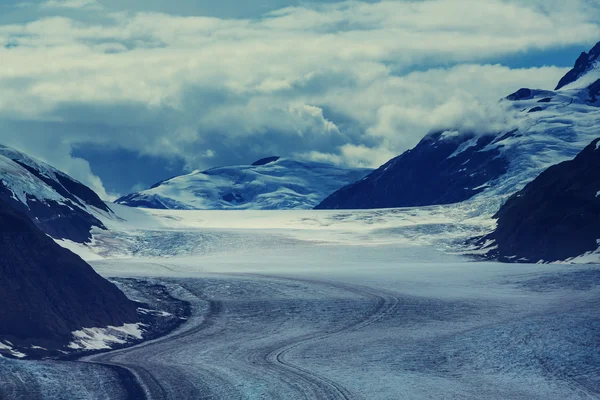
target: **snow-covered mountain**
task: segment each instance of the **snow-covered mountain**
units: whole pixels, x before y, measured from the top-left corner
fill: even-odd
[[[24,213],[43,231],[56,239],[66,239],[81,243],[91,239],[90,231],[92,227],[104,228],[102,222],[93,215],[97,212],[112,213],[106,205],[93,190],[47,164],[39,161],[11,148],[0,145],[0,199],[16,209]]]
[[[129,206],[164,209],[311,209],[328,195],[343,186],[361,179],[371,171],[367,169],[349,169],[337,167],[330,164],[273,157],[269,157],[258,161],[250,165],[231,166],[215,168],[204,171],[195,171],[187,175],[180,176],[158,183],[147,190],[120,198],[115,203]]]
[[[477,196],[509,195],[521,189],[548,167],[574,157],[597,136],[600,123],[600,42],[591,51],[580,56],[574,68],[562,78],[556,90],[535,90],[523,88],[501,100],[499,107],[504,107],[512,117],[511,124],[503,131],[483,132],[468,132],[452,129],[430,133],[416,147],[393,159],[360,181],[342,188],[323,201],[317,208],[324,209],[382,208],[393,207],[419,206],[459,202]]]

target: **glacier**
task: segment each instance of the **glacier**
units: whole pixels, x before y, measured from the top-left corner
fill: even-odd
[[[108,230],[95,230],[93,244],[74,244],[101,275],[124,278],[137,277],[167,284],[172,295],[191,304],[191,317],[168,335],[127,348],[87,356],[77,362],[38,361],[23,363],[0,358],[0,387],[7,393],[26,393],[32,398],[61,398],[61,390],[73,397],[100,399],[110,390],[111,398],[189,398],[388,399],[392,398],[591,399],[600,395],[600,350],[594,339],[600,324],[595,308],[600,300],[600,274],[596,265],[532,264],[507,264],[475,261],[459,253],[455,245],[474,231],[487,232],[495,225],[489,214],[497,206],[477,199],[454,205],[378,210],[239,210],[160,210],[114,206],[114,216],[102,219]],[[26,376],[31,385],[19,385],[17,376]],[[85,384],[74,383],[85,376]]]

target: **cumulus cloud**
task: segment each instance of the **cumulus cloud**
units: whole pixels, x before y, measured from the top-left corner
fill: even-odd
[[[102,192],[102,184],[81,161],[70,158],[72,147],[85,142],[123,148],[144,154],[183,158],[191,169],[241,162],[269,154],[292,155],[350,165],[376,166],[414,145],[428,130],[450,125],[478,128],[506,122],[496,100],[522,86],[551,88],[566,70],[553,67],[518,69],[484,63],[491,58],[596,41],[600,32],[597,7],[583,0],[568,2],[555,1],[449,0],[360,2],[355,1],[284,8],[253,19],[227,19],[197,16],[185,17],[160,13],[102,11],[93,0],[47,0],[41,7],[56,9],[58,13],[29,22],[0,25],[0,123],[0,140],[38,155],[76,175]],[[95,18],[73,19],[60,15],[60,8],[94,8]],[[25,134],[32,140],[14,140],[16,136]],[[60,146],[48,146],[48,141],[56,141]]]

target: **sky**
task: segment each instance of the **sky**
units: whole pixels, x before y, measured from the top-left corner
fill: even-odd
[[[508,117],[497,100],[522,87],[553,89],[578,56],[600,40],[600,2],[589,0],[476,0],[321,1],[317,3],[293,0],[169,0],[3,0],[0,4],[0,141],[49,163],[85,183],[107,200],[145,188],[160,180],[198,169],[247,163],[272,155],[327,162],[345,166],[378,166],[415,145],[429,131],[439,129],[467,129],[482,132],[501,129]]]

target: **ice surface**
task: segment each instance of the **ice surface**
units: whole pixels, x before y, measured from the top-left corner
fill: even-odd
[[[73,245],[104,276],[151,276],[153,280],[166,283],[173,296],[188,301],[193,312],[185,324],[167,336],[129,348],[87,357],[84,363],[0,365],[2,388],[11,388],[23,375],[39,389],[56,395],[32,398],[59,398],[66,377],[72,380],[67,392],[72,395],[85,370],[86,394],[76,398],[126,398],[110,366],[129,371],[152,396],[171,398],[253,399],[258,398],[314,399],[333,398],[381,399],[463,398],[468,399],[591,399],[600,397],[600,347],[596,341],[600,323],[596,310],[600,303],[600,273],[596,265],[475,263],[459,254],[450,253],[463,238],[492,229],[495,203],[476,200],[456,205],[405,209],[354,211],[180,211],[115,208],[116,216],[102,220],[111,230],[95,232],[93,244],[84,248]],[[81,333],[91,347],[101,347],[108,332],[94,330]],[[106,389],[115,389],[115,395],[106,397]]]
[[[205,255],[229,255],[274,249],[306,242],[315,244],[378,245],[384,244],[410,246],[432,245],[438,249],[456,249],[457,243],[476,234],[488,233],[496,224],[490,217],[502,201],[502,197],[495,200],[473,201],[455,205],[399,209],[349,211],[311,210],[222,210],[191,211],[138,209],[115,205],[113,209],[117,215],[112,219],[99,215],[109,231],[94,230],[94,243],[88,247],[69,243],[69,248],[80,254],[84,259],[91,260],[102,258],[157,258]]]
[[[121,387],[119,378],[115,372],[105,367],[80,363],[72,363],[49,361],[18,361],[0,357],[0,395],[1,399],[20,400],[53,399],[68,400],[82,399],[89,400],[127,400],[126,393]]]
[[[594,338],[600,326],[600,321],[594,311],[599,302],[600,273],[593,267],[578,267],[565,273],[563,265],[507,265],[488,263],[472,263],[428,254],[427,250],[381,248],[371,251],[356,246],[354,252],[342,247],[321,253],[310,248],[276,256],[267,252],[261,264],[233,258],[214,267],[224,271],[234,270],[234,275],[204,271],[201,264],[212,264],[215,259],[200,257],[194,261],[174,260],[166,265],[182,277],[167,279],[193,307],[193,315],[181,329],[163,339],[132,349],[91,357],[86,361],[116,363],[138,371],[138,366],[159,379],[162,391],[172,398],[343,398],[388,399],[454,398],[527,399],[598,398],[600,351]],[[126,271],[146,270],[147,265],[126,260],[112,260],[113,268],[124,267]],[[104,261],[100,271],[110,262]]]

